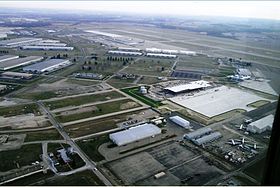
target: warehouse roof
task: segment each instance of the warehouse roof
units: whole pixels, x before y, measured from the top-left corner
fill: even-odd
[[[41,38],[32,38],[24,37],[22,38],[17,38],[8,40],[4,40],[0,42],[0,45],[8,46],[21,44],[25,43],[39,41],[43,39]]]
[[[55,45],[49,46],[45,46],[31,45],[28,45],[20,47],[23,49],[36,49],[40,50],[38,49],[43,50],[73,50],[74,48],[75,47],[60,46],[53,46]]]
[[[272,128],[272,126],[274,119],[274,115],[272,114],[270,115],[269,115],[265,117],[253,122],[248,125],[249,126],[253,127],[257,127],[259,129],[268,128],[266,127]]]
[[[194,143],[198,145],[201,145],[212,141],[221,137],[222,137],[221,133],[219,132],[214,132],[208,135],[206,135],[200,138],[193,140]]]
[[[189,83],[181,85],[170,87],[165,88],[165,90],[168,90],[176,93],[179,92],[185,91],[188,90],[193,90],[201,88],[205,88],[211,86],[208,81],[200,80],[198,81],[193,81]]]
[[[31,65],[24,68],[24,70],[28,70],[29,72],[29,70],[40,71],[47,68],[57,65],[70,61],[66,59],[49,59],[51,60],[46,60],[42,62],[34,64]]]
[[[14,72],[8,71],[9,72],[5,72],[0,75],[5,76],[9,76],[20,77],[24,77],[28,78],[33,76],[33,74],[25,73]]]
[[[38,61],[43,59],[43,57],[37,56],[29,56],[27,57],[14,59],[5,61],[0,63],[0,69],[4,69],[5,70],[20,66],[29,64],[33,62]]]
[[[135,52],[121,51],[114,51],[110,50],[110,51],[107,52],[109,53],[118,54],[131,55],[141,55],[143,54],[139,52]]]
[[[190,125],[189,121],[188,121],[183,118],[179,116],[173,116],[169,118],[169,119],[178,125],[183,127],[187,129],[191,128],[190,127]]]
[[[0,62],[1,62],[13,59],[19,58],[19,56],[11,55],[2,55],[4,56],[0,56]]]
[[[146,56],[150,56],[161,57],[168,57],[175,58],[178,56],[169,54],[153,53],[147,53]]]
[[[161,133],[161,129],[155,125],[146,123],[146,124],[141,125],[129,128],[129,129],[114,133],[109,135],[110,139],[119,146],[127,144],[138,140],[153,136]]]
[[[205,128],[201,128],[195,131],[185,134],[184,137],[186,137],[188,139],[193,139],[201,136],[207,133],[212,132],[212,129],[208,127],[203,127]]]

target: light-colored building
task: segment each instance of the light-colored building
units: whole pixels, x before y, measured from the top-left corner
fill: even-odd
[[[8,87],[5,85],[1,85],[0,83],[0,91],[2,91],[6,89]]]
[[[136,141],[150,137],[152,137],[156,135],[161,134],[161,129],[158,127],[152,124],[147,123],[142,125],[141,125],[129,128],[129,129],[114,133],[109,135],[109,137],[113,142],[119,146],[128,144]]]
[[[190,122],[179,116],[173,116],[169,118],[171,121],[180,126],[186,129],[190,129],[190,127],[191,129]]]
[[[195,143],[195,144],[200,145],[208,143],[213,141],[217,139],[222,137],[221,133],[219,132],[213,132],[213,133],[203,136],[200,138],[191,140]]]
[[[123,51],[118,51],[120,50],[116,51],[111,50],[107,52],[110,54],[119,55],[137,56],[141,56],[143,54],[141,52],[137,52]]]
[[[274,117],[271,113],[271,115],[269,115],[265,117],[253,122],[249,124],[248,123],[247,130],[248,131],[254,133],[261,133],[272,129],[273,121],[274,121]]]
[[[209,82],[208,81],[200,80],[198,81],[193,81],[186,84],[174,86],[172,87],[167,87],[163,90],[166,90],[174,93],[178,93],[200,89],[204,88],[209,87],[211,86]]]
[[[23,71],[27,72],[40,73],[49,72],[54,71],[60,69],[69,65],[71,65],[71,62],[69,60],[65,59],[51,59],[39,63],[33,64],[29,66],[23,68]]]
[[[23,38],[18,38],[6,40],[0,41],[0,46],[9,47],[16,47],[24,45],[28,45],[38,42],[42,40],[42,38],[35,38],[21,37]]]
[[[32,45],[25,45],[27,46],[22,46],[21,49],[26,50],[58,50],[69,51],[74,49],[74,47],[58,46],[53,46],[55,45],[50,46],[46,46]]]
[[[176,58],[177,56],[176,55],[168,54],[154,53],[147,53],[146,55],[147,57],[151,57],[166,58]]]
[[[147,90],[145,86],[140,86],[139,92],[142,94],[147,94]]]
[[[4,56],[0,56],[0,63],[6,61],[15,59],[19,58],[19,56],[11,55],[2,55]]]
[[[184,137],[185,138],[190,140],[198,138],[204,135],[212,132],[212,129],[208,127],[203,127],[205,128],[201,128],[192,132],[185,134]]]
[[[7,70],[17,67],[27,65],[32,63],[35,62],[39,61],[43,59],[43,57],[37,56],[28,56],[28,57],[12,59],[13,60],[8,60],[0,63],[0,70]]]
[[[8,71],[9,72],[5,72],[1,74],[1,78],[8,78],[23,79],[31,79],[33,76],[33,74],[25,73],[14,72]]]
[[[118,50],[122,51],[126,51],[139,52],[142,50],[138,48],[132,48],[122,47],[118,47]]]

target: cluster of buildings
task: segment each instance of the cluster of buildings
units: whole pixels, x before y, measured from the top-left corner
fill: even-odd
[[[245,68],[238,68],[236,72],[236,74],[227,76],[228,79],[236,81],[242,81],[251,79],[252,74],[251,71]]]
[[[222,134],[219,132],[214,132],[211,128],[207,127],[203,128],[201,128],[195,131],[185,134],[184,137],[185,139],[190,140],[197,145],[201,145],[212,142],[213,141],[222,137]]]
[[[60,41],[56,40],[51,40],[39,38],[27,37],[20,37],[22,38],[18,38],[0,41],[0,46],[8,48],[14,48],[19,47],[20,49],[27,50],[63,50],[65,51],[72,50],[75,48],[73,47],[66,46],[68,45],[64,43],[60,43]]]

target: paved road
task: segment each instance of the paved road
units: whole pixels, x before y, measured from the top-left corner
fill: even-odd
[[[110,186],[112,185],[110,181],[96,168],[96,163],[89,159],[88,157],[68,135],[63,128],[63,126],[58,122],[56,120],[51,113],[44,105],[42,102],[37,102],[38,104],[41,108],[47,115],[49,119],[54,126],[62,136],[67,142],[70,146],[74,148],[75,151],[75,153],[76,151],[86,164],[96,175],[106,186]]]

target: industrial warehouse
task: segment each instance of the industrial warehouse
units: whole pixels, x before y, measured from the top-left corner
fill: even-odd
[[[1,78],[4,79],[31,79],[33,76],[33,74],[25,73],[13,72],[7,71],[9,72],[4,72],[1,74]]]
[[[119,146],[125,145],[129,143],[135,142],[135,141],[150,137],[160,134],[161,134],[161,129],[156,126],[152,124],[144,124],[138,126],[129,128],[129,129],[111,134],[109,136],[112,141]]]
[[[19,56],[11,55],[3,55],[5,56],[0,56],[0,63],[6,61],[15,59],[19,58]]]
[[[110,54],[117,55],[121,55],[136,56],[140,56],[143,54],[139,52],[122,51],[111,51],[113,50],[107,52]]]
[[[69,60],[63,59],[51,59],[42,62],[31,65],[23,68],[23,71],[27,72],[40,73],[49,72],[57,70],[67,66],[71,65],[71,62]]]
[[[200,80],[198,81],[193,81],[186,84],[174,86],[172,87],[167,87],[163,90],[168,91],[174,94],[178,94],[179,93],[191,91],[199,89],[203,89],[211,86],[209,82],[208,81]]]
[[[146,56],[149,57],[154,57],[158,58],[156,57],[161,58],[175,58],[178,56],[169,54],[154,53],[147,53]]]
[[[7,70],[17,67],[27,65],[32,63],[35,62],[39,61],[43,59],[43,57],[37,56],[27,56],[29,57],[18,58],[10,60],[8,60],[0,62],[0,70]]]
[[[202,145],[213,141],[222,137],[222,134],[219,132],[212,132],[214,131],[210,128],[206,127],[207,128],[202,128],[197,130],[184,135],[184,138],[190,140],[195,144],[198,145]]]
[[[6,40],[0,41],[0,46],[11,48],[16,47],[23,46],[21,45],[34,44],[32,43],[40,41],[43,39],[41,38],[30,38],[26,37],[24,38],[18,38]]]
[[[51,46],[37,45],[31,46],[27,45],[29,46],[22,46],[21,49],[26,50],[62,50],[69,51],[74,49],[74,47],[59,46],[49,45]]]
[[[274,120],[274,116],[272,114],[270,115],[269,115],[265,117],[253,122],[249,124],[248,123],[247,130],[248,131],[254,133],[259,133],[259,134],[268,130],[271,130],[272,129],[272,125]]]
[[[180,126],[186,129],[190,129],[191,128],[190,123],[190,122],[186,120],[179,116],[173,116],[169,118],[171,121]]]

